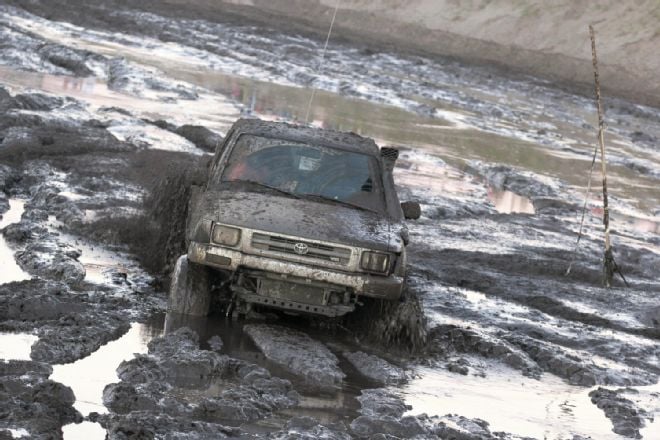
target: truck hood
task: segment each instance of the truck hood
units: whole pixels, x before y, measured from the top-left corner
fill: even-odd
[[[385,216],[373,212],[350,208],[337,204],[321,202],[303,198],[299,199],[278,195],[274,193],[228,190],[214,190],[205,192],[197,206],[204,211],[201,216],[225,224],[303,238],[359,247],[381,251],[400,252],[403,246],[399,227],[394,227]]]

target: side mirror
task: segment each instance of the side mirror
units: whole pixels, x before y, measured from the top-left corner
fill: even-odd
[[[411,201],[407,201],[400,204],[403,211],[404,217],[406,219],[416,220],[420,218],[421,214],[421,207],[419,203]]]

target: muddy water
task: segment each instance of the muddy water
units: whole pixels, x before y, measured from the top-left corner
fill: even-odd
[[[2,265],[2,269],[0,272],[0,284],[30,279],[30,276],[19,267],[14,258],[14,251],[6,242],[3,235],[0,235],[0,261]],[[9,225],[19,221],[24,210],[24,203],[22,200],[12,199],[9,202],[10,208],[2,217],[0,221],[0,229],[4,228]]]
[[[530,199],[510,191],[498,189],[490,185],[486,182],[449,165],[437,155],[409,150],[403,152],[398,160],[395,170],[395,177],[397,184],[413,190],[417,196],[421,196],[426,200],[431,199],[452,197],[457,198],[477,197],[479,201],[484,200],[498,212],[507,214],[516,213],[535,214],[535,209]]]
[[[33,335],[22,333],[0,333],[0,360],[30,360],[31,345],[38,340],[38,337]]]
[[[148,277],[138,263],[128,255],[122,252],[113,251],[102,246],[96,245],[78,237],[60,231],[61,223],[52,216],[48,217],[48,227],[51,232],[58,234],[62,241],[74,247],[81,252],[78,261],[85,267],[85,281],[96,284],[115,287],[117,290],[121,287],[127,288],[138,278]],[[68,192],[60,192],[59,195],[64,195]]]
[[[588,395],[591,389],[570,386],[557,377],[547,374],[539,381],[521,376],[501,366],[488,368],[487,377],[457,375],[445,370],[431,369],[419,369],[419,377],[401,389],[407,403],[413,406],[411,413],[443,414],[456,413],[473,418],[480,418],[489,421],[492,431],[504,431],[523,436],[553,440],[569,438],[573,433],[604,440],[622,438],[611,432],[611,424],[602,411],[592,404]]]
[[[91,355],[70,364],[54,365],[51,379],[68,386],[72,388],[76,397],[75,408],[85,416],[92,412],[103,413],[107,412],[102,400],[103,390],[107,384],[118,382],[116,369],[122,361],[132,359],[135,353],[147,353],[147,344],[154,337],[159,336],[157,329],[159,325],[149,325],[134,323],[124,336],[103,346]],[[68,425],[63,428],[64,440],[87,439],[105,439],[106,432],[97,423],[86,422],[78,425]]]

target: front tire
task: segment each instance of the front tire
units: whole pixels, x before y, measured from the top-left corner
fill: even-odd
[[[189,261],[186,255],[182,255],[177,261],[172,275],[168,300],[168,312],[176,313],[194,316],[205,316],[209,313],[211,298],[209,268]]]

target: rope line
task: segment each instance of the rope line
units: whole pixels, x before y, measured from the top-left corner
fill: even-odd
[[[318,67],[316,73],[320,73],[325,57],[325,56],[336,18],[339,6],[341,0],[337,0],[334,10],[332,19],[321,55],[321,59]],[[312,92],[307,107],[305,119],[305,123],[308,123],[312,104],[315,97],[316,92],[317,88],[312,88]]]
[[[596,146],[594,150],[591,166],[589,174],[587,190],[586,190],[584,203],[582,211],[579,230],[577,240],[570,263],[565,274],[567,277],[570,273],[576,257],[582,235],[583,227],[585,216],[587,206],[591,190],[592,182],[592,177],[596,159],[598,150],[598,146]]]

